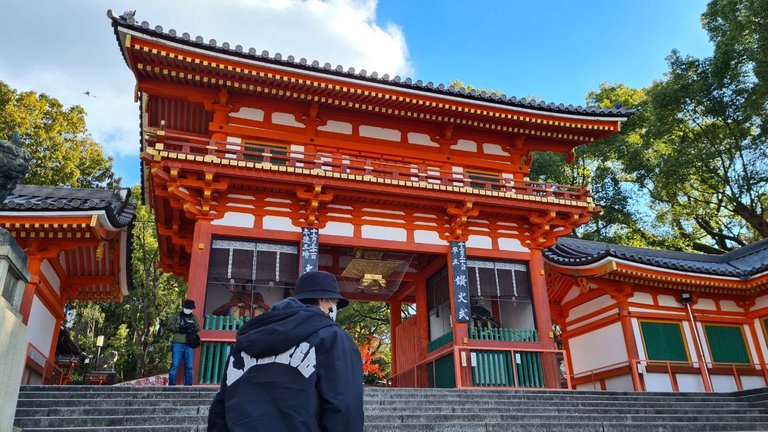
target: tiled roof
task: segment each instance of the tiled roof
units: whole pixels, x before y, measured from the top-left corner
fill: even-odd
[[[610,257],[666,269],[710,275],[737,277],[743,279],[748,279],[760,273],[768,271],[768,239],[762,240],[734,251],[719,255],[712,255],[658,250],[625,246],[566,237],[559,239],[556,245],[543,251],[545,258],[553,263],[566,266],[580,266],[592,264]]]
[[[280,53],[271,54],[267,51],[258,52],[255,48],[246,49],[239,45],[232,46],[229,42],[218,43],[215,39],[206,40],[201,36],[193,37],[187,32],[179,34],[175,29],[169,29],[166,33],[161,26],[152,26],[146,21],[139,22],[134,19],[134,12],[126,12],[118,16],[108,9],[107,16],[112,20],[116,35],[118,26],[133,30],[151,37],[165,40],[187,46],[227,55],[300,70],[312,71],[359,81],[383,84],[398,88],[413,89],[423,92],[456,97],[504,106],[529,109],[539,111],[574,115],[625,118],[635,111],[621,108],[608,108],[586,107],[551,103],[523,98],[509,97],[505,95],[473,90],[468,91],[451,85],[438,84],[396,76],[392,77],[388,74],[380,75],[376,72],[369,72],[364,69],[357,71],[353,68],[345,68],[340,65],[333,66],[329,63],[321,63],[317,60],[311,61],[304,58],[296,59],[292,55],[285,56]]]
[[[11,194],[0,205],[0,211],[14,211],[47,212],[103,210],[112,225],[116,227],[125,227],[133,220],[136,208],[134,204],[129,204],[128,200],[130,193],[130,189],[109,190],[62,187],[50,187],[26,185],[17,185]]]

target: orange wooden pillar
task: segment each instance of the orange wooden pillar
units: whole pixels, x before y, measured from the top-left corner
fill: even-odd
[[[429,314],[427,298],[426,279],[427,275],[424,274],[422,270],[415,283],[417,331],[418,337],[418,360],[423,360],[426,356],[430,337],[429,332]],[[421,373],[422,367],[416,370],[417,377],[416,382],[417,387],[425,387],[428,385],[426,373]]]
[[[22,317],[23,324],[28,325],[33,299],[34,301],[35,294],[41,281],[40,276],[40,269],[43,259],[41,256],[33,253],[28,253],[28,265],[27,265],[30,275],[29,281],[25,286],[19,310]]]
[[[639,354],[637,348],[637,344],[632,326],[629,308],[628,301],[633,295],[631,286],[623,285],[610,293],[611,298],[615,300],[619,312],[620,322],[624,338],[625,347],[627,352],[633,385],[634,390],[638,392],[643,391],[643,384],[636,365],[632,360],[639,360]]]
[[[536,326],[543,348],[548,349],[556,349],[557,347],[552,336],[552,321],[544,269],[542,251],[541,249],[532,248],[530,251],[530,258],[529,267],[531,282],[531,290],[534,308]],[[545,353],[542,357],[542,365],[544,376],[545,385],[552,388],[558,388],[560,373],[558,365],[554,355]]]
[[[397,361],[394,361],[397,357],[398,352],[397,347],[397,329],[400,325],[402,321],[401,312],[402,306],[402,302],[399,300],[392,299],[389,304],[390,308],[390,322],[391,342],[390,346],[392,362],[392,374],[398,374],[397,365]]]
[[[205,307],[205,300],[211,243],[211,220],[206,218],[198,218],[195,224],[189,271],[187,282],[187,298],[195,301],[196,308],[193,312],[202,328],[204,323]],[[201,357],[201,349],[195,349],[194,372],[195,381],[198,381]]]

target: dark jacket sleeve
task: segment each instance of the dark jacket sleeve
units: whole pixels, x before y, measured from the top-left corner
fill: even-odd
[[[192,315],[193,321],[193,326],[192,331],[193,333],[197,333],[200,331],[200,327],[196,317],[195,315]]]
[[[363,385],[362,362],[359,351],[349,336],[340,327],[331,327],[330,333],[320,345],[317,357],[317,389],[320,401],[320,430],[324,432],[362,432],[364,428],[363,399]]]
[[[225,367],[219,392],[215,396],[209,410],[207,432],[229,432],[226,416],[225,401],[225,397],[227,386],[227,372]],[[225,364],[229,364],[231,353]]]

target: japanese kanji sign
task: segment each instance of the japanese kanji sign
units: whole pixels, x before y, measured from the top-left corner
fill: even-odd
[[[455,309],[456,313],[455,322],[469,322],[470,318],[470,313],[469,290],[466,251],[466,246],[464,242],[451,242],[452,277],[451,282],[453,286]]]
[[[318,243],[319,231],[317,228],[302,228],[301,254],[300,258],[301,274],[303,274],[314,270],[318,270],[318,251],[319,247]]]

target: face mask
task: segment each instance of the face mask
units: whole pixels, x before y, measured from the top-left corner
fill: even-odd
[[[337,309],[335,307],[331,306],[329,310],[328,315],[333,321],[337,321],[336,320]]]
[[[192,313],[193,311],[192,309],[188,309],[184,308],[183,311],[183,313],[188,315]]]

